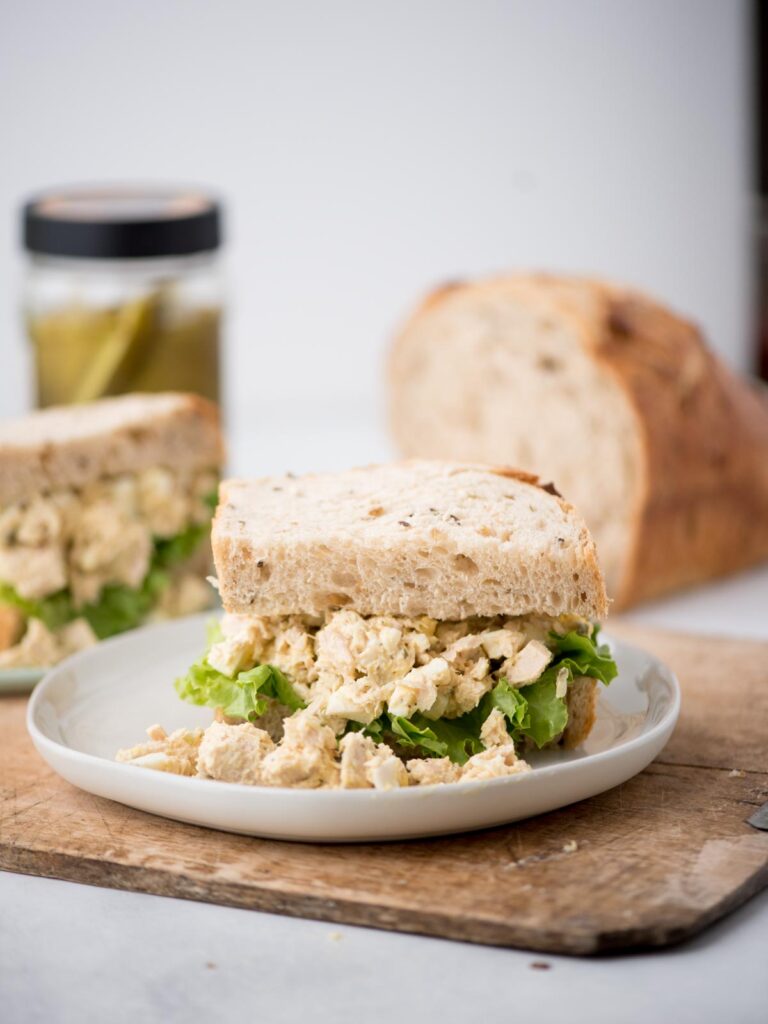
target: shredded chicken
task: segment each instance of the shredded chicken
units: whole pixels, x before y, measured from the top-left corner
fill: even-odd
[[[462,768],[461,781],[470,780],[486,780],[529,771],[530,767],[526,762],[518,759],[515,753],[514,746],[511,742],[503,746],[489,748],[472,756]]]
[[[339,780],[339,766],[336,758],[337,740],[333,731],[305,711],[301,711],[284,720],[284,735],[280,744],[264,758],[263,769],[265,780],[268,785],[314,788],[321,786],[336,786]]]
[[[211,472],[183,472],[154,466],[137,474],[102,479],[79,490],[62,490],[0,510],[0,581],[11,584],[23,599],[41,599],[69,587],[76,606],[97,601],[104,587],[116,583],[138,588],[148,571],[154,538],[172,537],[193,524],[206,522],[211,513],[203,498],[216,487],[216,475]]]
[[[67,591],[76,610],[98,602],[105,587],[119,584],[136,590],[142,585],[150,566],[155,539],[175,536],[191,526],[209,521],[211,511],[205,499],[217,486],[214,472],[178,472],[156,467],[136,474],[102,479],[78,491],[68,488],[0,509],[0,583],[10,584],[23,601],[36,602]],[[53,633],[25,607],[17,612],[27,628],[19,640],[20,627],[14,629],[14,636],[1,636],[0,667],[48,666],[97,640],[82,618]],[[210,606],[210,591],[202,579],[208,559],[198,567],[191,560],[171,576],[151,616],[159,618],[190,614]]]
[[[486,747],[496,747],[505,746],[510,743],[510,738],[506,726],[506,721],[504,715],[498,708],[494,708],[490,713],[483,724],[480,734],[480,739]]]
[[[264,783],[263,759],[275,749],[275,744],[267,732],[248,723],[233,725],[215,722],[206,729],[200,746],[197,767],[200,775],[223,781],[250,784]]]
[[[430,721],[456,718],[474,710],[502,675],[513,686],[524,686],[537,679],[554,658],[544,641],[552,631],[584,630],[586,624],[570,616],[557,619],[535,616],[440,622],[423,617],[362,616],[348,609],[327,613],[324,617],[294,616],[275,618],[225,614],[221,624],[222,637],[208,652],[207,663],[230,679],[258,664],[272,664],[282,670],[307,707],[292,714],[274,701],[265,715],[251,723],[228,719],[220,709],[200,742],[196,773],[209,778],[258,785],[310,788],[387,789],[489,779],[526,773],[530,766],[517,755],[504,713],[495,706],[486,717],[479,734],[481,749],[460,765],[446,757],[423,756],[406,759],[393,724],[391,733],[384,718],[383,743],[362,731],[385,713],[410,720],[417,713]],[[139,756],[123,751],[119,759],[142,766],[155,767]],[[564,696],[569,677],[565,669],[556,678],[557,695]]]
[[[197,774],[199,750],[204,736],[202,729],[193,730],[179,729],[168,735],[161,726],[155,725],[146,730],[150,741],[127,749],[120,750],[115,757],[117,761],[152,769],[176,774],[190,776]]]
[[[97,638],[87,621],[83,619],[76,619],[56,631],[49,630],[40,620],[32,618],[28,622],[25,632],[18,643],[0,652],[0,668],[39,667],[48,667],[58,663],[65,657],[96,643]]]
[[[553,656],[540,639],[560,621],[531,616],[508,619],[478,619],[455,623],[439,623],[428,618],[414,619],[385,616],[363,617],[352,610],[331,611],[323,620],[300,616],[271,619],[239,615],[225,615],[222,620],[223,639],[208,651],[208,664],[230,677],[261,662],[275,664],[288,675],[302,698],[309,702],[313,714],[328,720],[340,731],[348,720],[368,725],[384,711],[407,718],[417,710],[432,718],[457,717],[473,709],[493,685],[500,669],[513,686],[536,680]]]
[[[488,749],[471,757],[463,767],[445,758],[411,759],[405,764],[386,743],[378,743],[361,732],[349,732],[339,742],[330,728],[304,710],[284,720],[285,735],[277,744],[266,730],[248,722],[238,724],[215,721],[205,730],[177,730],[169,736],[159,725],[147,730],[151,742],[118,752],[117,760],[134,766],[243,784],[306,788],[389,789],[415,785],[430,785],[474,779],[486,779],[528,771],[530,766],[515,756],[514,746],[495,710],[489,718],[494,720],[482,735]]]
[[[408,785],[408,775],[404,764],[386,744],[378,744],[358,731],[347,734],[341,741],[339,745],[341,753],[340,774],[340,783],[343,788],[365,788],[388,789]]]
[[[408,761],[406,766],[411,782],[415,784],[426,785],[440,784],[460,781],[461,775],[461,766],[453,762],[447,757],[435,758],[412,759]]]

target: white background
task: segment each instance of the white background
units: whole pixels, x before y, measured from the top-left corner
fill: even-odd
[[[648,289],[702,323],[730,362],[746,367],[750,348],[749,7],[729,0],[507,0],[347,0],[260,3],[246,0],[5,0],[0,9],[0,413],[15,412],[28,400],[23,343],[18,314],[17,204],[28,192],[62,182],[129,179],[200,183],[217,189],[227,200],[231,306],[228,357],[229,411],[258,426],[257,448],[244,452],[239,471],[271,469],[270,436],[290,425],[299,406],[357,429],[373,428],[379,415],[381,359],[386,340],[420,292],[437,281],[510,267],[595,272]],[[366,459],[366,444],[349,439],[332,453],[312,452],[314,464]]]

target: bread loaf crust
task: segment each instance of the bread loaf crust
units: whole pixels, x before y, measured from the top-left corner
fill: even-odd
[[[640,295],[609,289],[607,330],[599,354],[616,373],[637,410],[644,434],[645,474],[644,497],[638,512],[633,552],[619,602],[627,604],[741,569],[768,557],[768,400],[750,382],[737,378],[707,349],[697,328]]]
[[[463,619],[473,615],[574,614],[586,619],[603,619],[608,603],[593,541],[574,509],[528,474],[506,469],[423,460],[417,460],[384,466],[373,466],[338,474],[225,481],[220,488],[220,504],[213,523],[212,543],[222,600],[226,611],[267,616],[301,613],[317,614],[345,606],[361,614],[424,615],[443,620]]]
[[[224,461],[224,449],[217,406],[199,396],[179,393],[134,394],[100,400],[84,406],[54,407],[0,424],[0,507],[28,500],[42,493],[65,488],[79,488],[102,477],[136,472],[154,466],[182,469],[218,468]]]
[[[610,374],[634,410],[639,450],[638,474],[628,546],[614,597],[619,608],[744,568],[768,557],[768,398],[756,386],[737,377],[708,350],[697,327],[641,294],[596,280],[536,275],[513,275],[474,284],[452,285],[433,292],[406,325],[393,347],[391,388],[397,390],[397,354],[410,343],[411,331],[450,297],[454,304],[463,292],[468,298],[476,288],[514,292],[513,302],[547,302],[554,315],[568,321],[584,350]]]

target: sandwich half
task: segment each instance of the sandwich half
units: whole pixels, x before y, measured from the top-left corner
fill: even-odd
[[[209,565],[209,534],[224,451],[216,406],[193,395],[168,393],[111,398],[81,406],[57,407],[0,423],[0,668],[51,665],[73,651],[157,617],[197,612],[211,603],[205,580]]]
[[[525,751],[555,745],[578,746],[593,727],[597,682],[609,683],[617,671],[608,649],[597,642],[596,625],[608,611],[605,590],[592,541],[582,521],[551,485],[543,487],[529,474],[447,462],[414,461],[329,475],[227,481],[221,486],[212,544],[225,616],[213,632],[207,652],[175,685],[182,699],[211,708],[217,718],[206,730],[165,732],[158,725],[149,730],[149,742],[119,753],[119,761],[226,781],[276,786],[377,788],[489,778],[528,771]]]

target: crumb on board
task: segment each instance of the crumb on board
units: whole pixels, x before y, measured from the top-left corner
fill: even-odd
[[[564,853],[572,853],[577,851],[579,846],[578,842],[575,840],[569,840],[563,845],[562,849]]]
[[[344,937],[342,932],[338,931],[331,931],[328,937],[330,941],[337,942],[341,941]]]
[[[746,772],[738,769],[734,769],[729,772],[729,778],[746,778]]]

